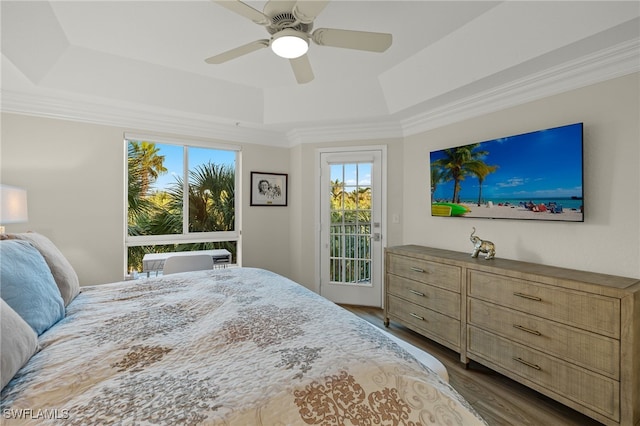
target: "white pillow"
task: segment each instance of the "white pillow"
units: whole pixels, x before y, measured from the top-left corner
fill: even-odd
[[[0,346],[2,350],[0,354],[0,380],[2,388],[10,381],[17,372],[31,357],[38,349],[38,344],[37,337],[34,331],[4,300],[0,299]]]

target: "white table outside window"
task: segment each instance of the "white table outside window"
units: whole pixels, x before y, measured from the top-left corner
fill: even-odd
[[[150,253],[144,255],[143,260],[143,272],[149,277],[151,272],[155,272],[157,274],[163,270],[164,263],[167,258],[178,255],[182,256],[206,254],[210,254],[213,258],[214,268],[219,267],[224,267],[231,263],[231,253],[225,249],[216,249],[214,250],[184,251],[180,252]]]

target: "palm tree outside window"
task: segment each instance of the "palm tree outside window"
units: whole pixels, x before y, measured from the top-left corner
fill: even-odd
[[[239,149],[232,147],[206,147],[171,141],[160,141],[146,138],[128,137],[125,141],[127,148],[127,234],[125,238],[127,249],[127,270],[141,271],[143,254],[182,251],[218,249],[225,249],[232,253],[232,263],[237,262],[239,235],[236,224],[236,193],[239,162]]]

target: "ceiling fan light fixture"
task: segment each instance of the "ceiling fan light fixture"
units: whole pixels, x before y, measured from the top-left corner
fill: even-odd
[[[288,59],[295,59],[305,54],[308,50],[309,44],[307,35],[299,31],[291,29],[285,29],[273,35],[271,42],[271,48],[276,55]]]

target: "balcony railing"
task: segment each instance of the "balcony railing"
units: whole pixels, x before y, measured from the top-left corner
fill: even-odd
[[[367,284],[371,282],[371,223],[351,222],[342,222],[340,223],[332,223],[330,229],[330,278],[331,282],[336,282],[354,284]]]

